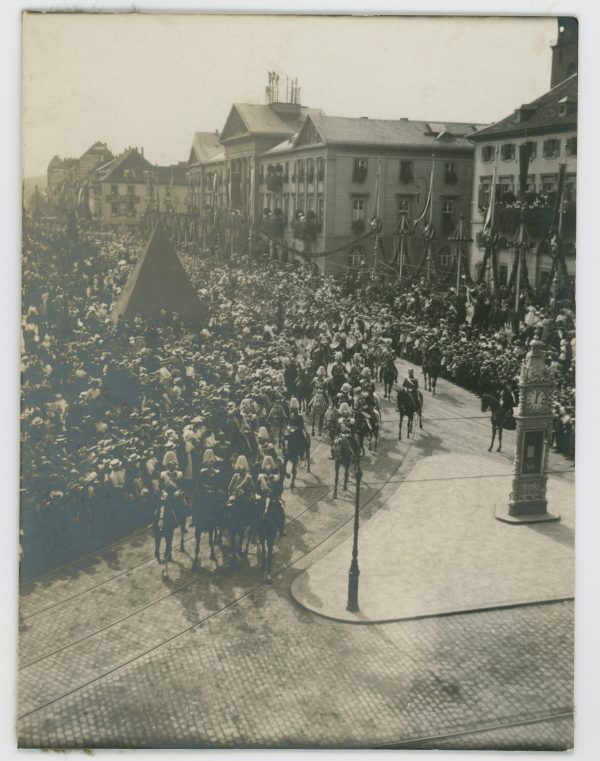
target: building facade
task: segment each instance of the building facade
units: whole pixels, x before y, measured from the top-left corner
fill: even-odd
[[[515,251],[511,245],[522,214],[532,245],[525,257],[531,287],[546,287],[552,271],[550,240],[553,228],[560,227],[568,274],[574,278],[575,272],[577,146],[577,74],[573,74],[536,100],[520,107],[508,117],[475,133],[471,138],[475,144],[475,153],[471,259],[473,276],[478,276],[485,257],[485,242],[481,235],[491,199],[494,203],[494,227],[499,237],[496,248],[497,276],[499,285],[507,284],[515,259]],[[520,165],[521,147],[527,145],[528,158],[524,187],[519,178],[525,174]],[[485,279],[490,279],[490,268],[486,267]],[[561,181],[564,173],[564,188]]]
[[[146,215],[158,212],[172,214],[185,212],[189,201],[187,170],[187,162],[167,167],[155,166],[143,156],[143,149],[130,148],[106,164],[100,167],[90,175],[89,206],[93,220],[103,225],[122,229],[138,226],[143,223]]]
[[[398,120],[328,117],[321,110],[290,103],[273,102],[265,104],[233,104],[220,136],[221,151],[217,151],[213,133],[195,133],[188,165],[191,206],[206,223],[213,221],[218,210],[251,218],[256,232],[273,230],[265,221],[276,217],[277,239],[275,250],[283,255],[313,253],[321,270],[335,272],[348,266],[379,265],[392,276],[398,264],[396,227],[402,214],[412,223],[425,211],[432,176],[431,201],[423,222],[432,222],[435,233],[433,252],[435,269],[448,278],[456,267],[456,247],[449,239],[461,215],[469,220],[473,179],[473,145],[468,139],[481,125]],[[420,227],[405,241],[404,274],[414,274],[423,265],[427,244]],[[368,237],[371,219],[377,217],[383,224],[375,253],[374,236]],[[207,159],[202,142],[210,143],[212,155]]]

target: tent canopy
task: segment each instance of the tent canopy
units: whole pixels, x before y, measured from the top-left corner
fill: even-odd
[[[176,313],[199,330],[206,326],[207,309],[200,300],[160,221],[155,227],[144,250],[112,310],[111,318],[115,323],[120,318],[129,320],[138,315],[148,319],[159,319],[161,309]]]

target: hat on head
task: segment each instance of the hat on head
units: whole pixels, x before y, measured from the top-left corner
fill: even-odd
[[[348,415],[351,413],[349,405],[345,402],[343,402],[340,406],[339,410],[340,414],[344,415]]]
[[[122,463],[120,459],[114,459],[110,461],[109,466],[112,470],[118,469],[122,467]]]
[[[211,448],[207,448],[204,453],[202,463],[203,461],[203,464],[213,463],[217,461],[217,459],[215,455],[213,450]]]
[[[269,440],[269,435],[267,430],[265,426],[261,426],[258,431],[258,438],[265,441]]]
[[[240,455],[237,459],[235,465],[235,469],[238,470],[249,470],[249,466],[247,458],[243,455]]]
[[[266,455],[263,459],[261,467],[263,468],[261,469],[275,469],[275,464],[273,459],[270,455]]]

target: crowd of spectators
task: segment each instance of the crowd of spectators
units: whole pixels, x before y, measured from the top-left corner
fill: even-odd
[[[25,553],[35,571],[66,559],[60,553],[101,547],[121,533],[149,523],[152,507],[152,478],[168,450],[176,450],[180,464],[192,469],[195,455],[248,397],[264,412],[275,394],[285,395],[284,370],[291,358],[304,359],[307,347],[317,341],[350,357],[355,347],[388,341],[399,356],[420,364],[425,346],[434,341],[441,347],[444,377],[476,393],[498,393],[506,381],[516,387],[519,368],[532,336],[539,334],[547,345],[547,362],[556,380],[554,445],[567,456],[574,457],[574,395],[575,339],[573,312],[565,308],[556,315],[526,302],[517,333],[483,285],[466,294],[434,294],[422,282],[399,289],[373,277],[351,282],[318,273],[314,265],[249,257],[183,247],[177,252],[210,312],[207,324],[198,336],[175,315],[163,313],[160,320],[113,323],[109,315],[144,245],[134,233],[87,233],[74,240],[60,226],[27,220],[23,233],[21,503]]]

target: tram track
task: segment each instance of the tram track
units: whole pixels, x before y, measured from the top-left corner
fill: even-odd
[[[93,684],[98,682],[190,632],[201,627],[209,621],[270,584],[264,579],[193,624],[182,629],[170,636],[112,668],[44,703],[19,715],[17,719],[22,720]],[[51,657],[118,625],[123,621],[133,617],[201,581],[202,577],[197,577],[158,599],[101,628],[21,666],[19,670],[22,671]],[[353,513],[305,551],[272,574],[273,579],[280,577],[315,551],[354,521]],[[362,514],[381,493],[403,465],[412,449],[416,439],[416,435],[409,443],[406,450],[387,481],[383,482],[360,508]],[[327,496],[334,486],[329,486],[324,494],[297,514],[288,524],[296,521]]]

